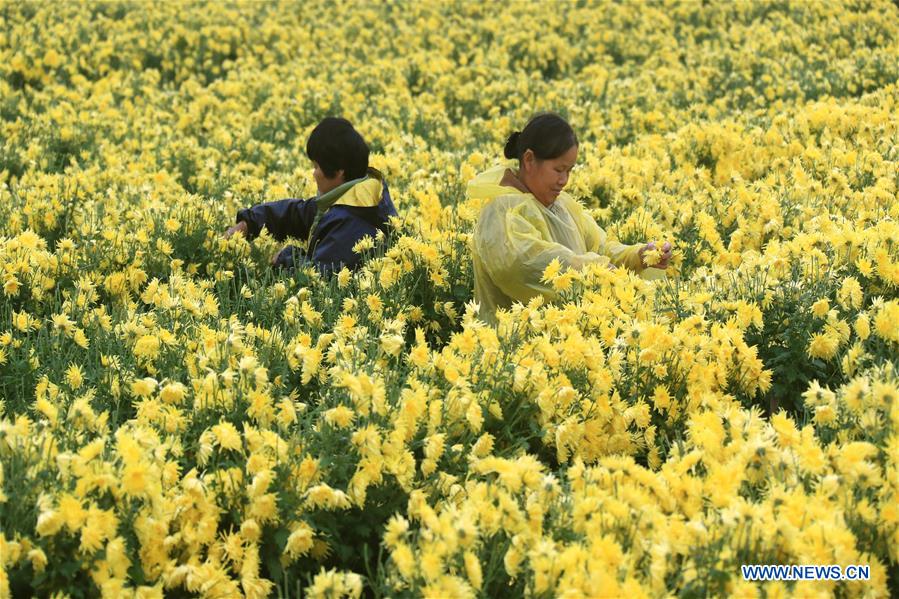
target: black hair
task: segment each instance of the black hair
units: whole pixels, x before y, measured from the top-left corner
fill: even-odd
[[[309,159],[317,163],[326,177],[333,178],[339,170],[343,170],[346,182],[366,175],[370,150],[362,137],[345,118],[327,117],[314,128],[309,137],[306,146],[306,153]]]
[[[526,150],[530,149],[538,160],[548,160],[558,158],[573,147],[578,145],[578,140],[573,130],[567,121],[556,113],[540,113],[532,118],[522,131],[511,133],[504,148],[504,156],[509,159],[516,158],[521,160]]]

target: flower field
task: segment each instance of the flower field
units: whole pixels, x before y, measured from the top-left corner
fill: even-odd
[[[899,596],[899,6],[890,0],[707,2],[408,2],[53,3],[0,1],[0,596],[114,597],[668,597]],[[507,136],[540,110],[558,111],[571,122],[582,144],[568,189],[621,242],[671,241],[676,249],[667,280],[653,281],[601,267],[544,273],[563,300],[517,305],[492,328],[477,319],[469,242],[482,202],[465,196],[467,181],[499,160]],[[397,209],[396,236],[359,270],[323,279],[314,269],[284,274],[268,266],[279,245],[271,236],[223,238],[238,210],[261,202],[316,193],[304,141],[317,122],[329,114],[347,117],[372,146],[372,164],[386,174]],[[870,580],[751,582],[740,575],[743,564],[868,564]]]

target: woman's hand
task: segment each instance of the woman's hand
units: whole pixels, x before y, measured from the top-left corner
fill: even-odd
[[[247,225],[245,221],[240,221],[235,225],[229,228],[224,234],[224,238],[228,239],[237,233],[245,236],[247,231]]]
[[[657,268],[663,270],[667,268],[672,255],[672,244],[668,242],[664,243],[661,248],[657,248],[655,242],[650,242],[644,246],[638,251],[644,266]]]

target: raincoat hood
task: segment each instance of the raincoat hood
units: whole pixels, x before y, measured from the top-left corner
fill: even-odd
[[[382,200],[383,191],[385,186],[383,176],[377,169],[369,168],[364,177],[343,183],[332,190],[319,196],[315,199],[318,211],[322,213],[334,206],[340,205],[361,208],[369,208],[376,207]]]
[[[469,182],[467,187],[469,198],[479,200],[491,200],[497,197],[505,195],[523,195],[522,192],[500,184],[506,170],[514,167],[513,162],[499,164],[477,175]]]

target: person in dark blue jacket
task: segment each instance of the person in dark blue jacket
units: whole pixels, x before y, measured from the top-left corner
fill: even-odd
[[[311,262],[325,275],[346,267],[352,270],[360,265],[362,256],[353,252],[352,247],[366,235],[376,239],[379,231],[389,235],[389,217],[397,215],[386,182],[380,172],[368,165],[369,149],[363,138],[346,119],[329,117],[321,121],[311,133],[306,146],[307,155],[313,163],[318,195],[310,199],[286,199],[264,203],[238,211],[236,224],[225,233],[226,238],[238,232],[253,240],[265,228],[279,241],[290,237],[307,240],[307,247],[287,246],[272,259],[275,267],[291,267]]]

